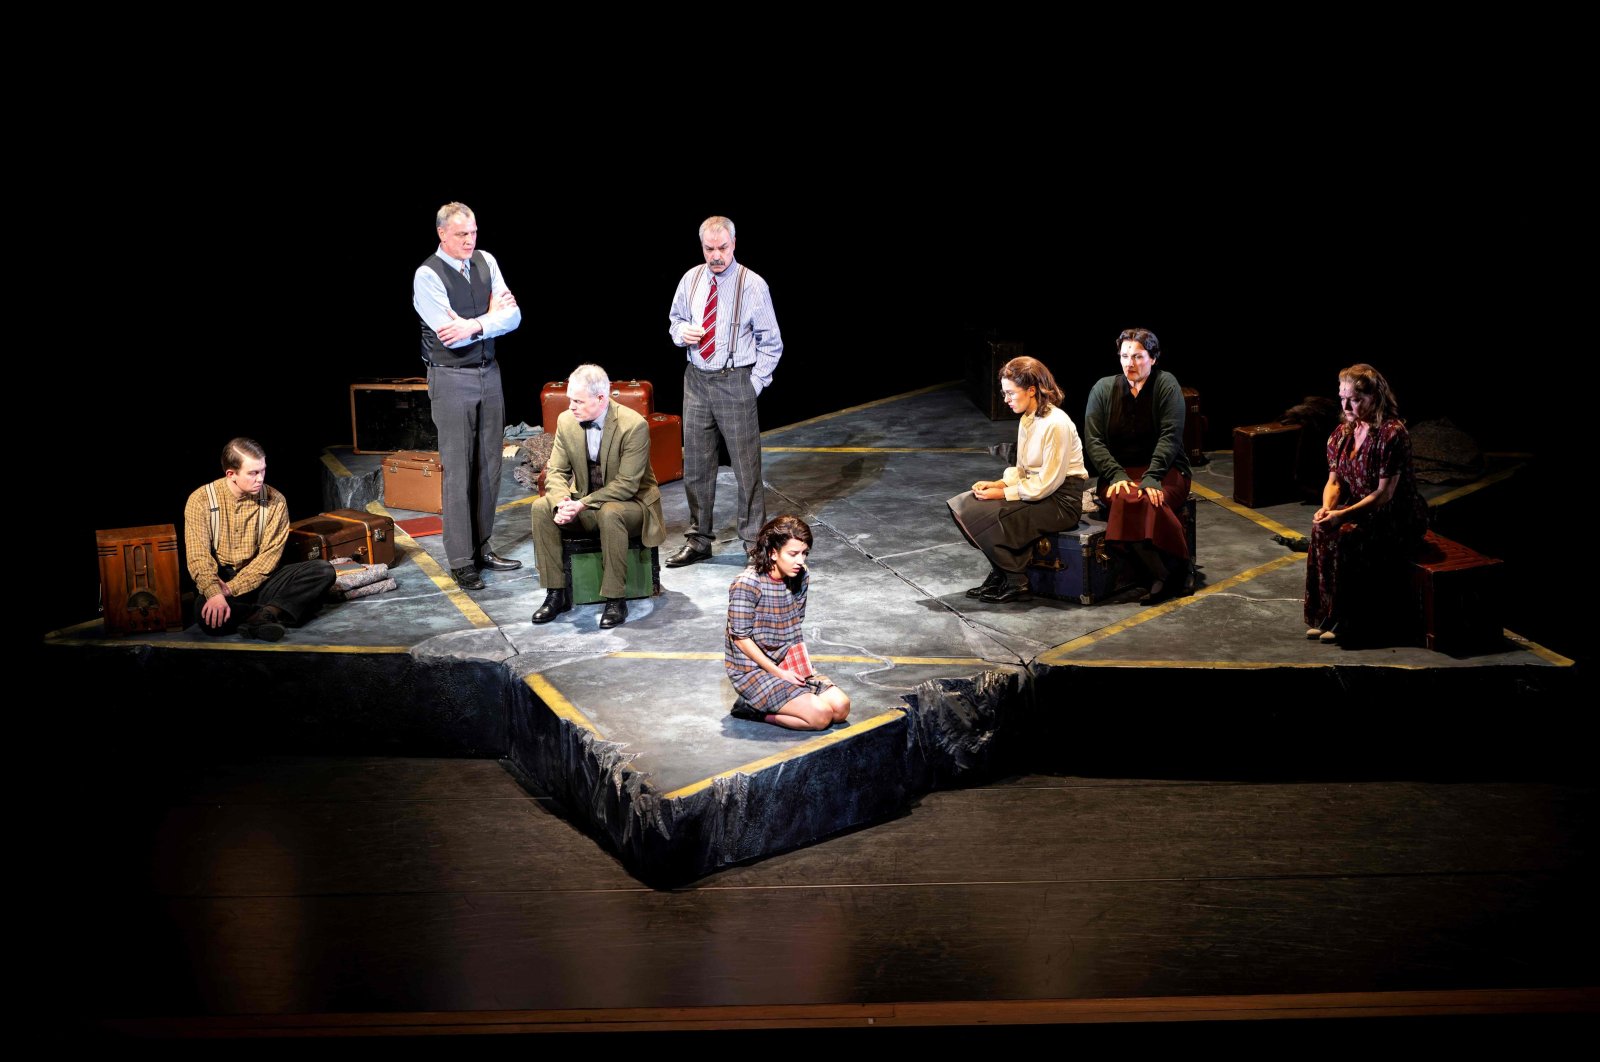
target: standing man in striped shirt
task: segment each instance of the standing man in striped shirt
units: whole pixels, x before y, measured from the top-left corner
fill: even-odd
[[[667,567],[682,567],[711,557],[715,540],[714,508],[719,434],[727,447],[738,487],[738,531],[746,549],[755,541],[765,520],[757,397],[769,385],[784,347],[765,280],[734,261],[735,225],[729,218],[714,215],[701,223],[699,234],[705,265],[692,268],[680,280],[669,311],[669,335],[678,346],[686,348],[683,411],[686,494],[690,513],[685,545],[668,559]]]

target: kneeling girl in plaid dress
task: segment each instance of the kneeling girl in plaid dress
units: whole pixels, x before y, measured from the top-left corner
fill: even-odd
[[[848,717],[849,698],[841,689],[813,671],[802,638],[808,584],[807,559],[814,538],[808,526],[796,516],[784,514],[767,521],[750,551],[751,563],[730,585],[724,666],[739,697],[731,712],[737,718],[768,722],[791,729],[824,730]]]

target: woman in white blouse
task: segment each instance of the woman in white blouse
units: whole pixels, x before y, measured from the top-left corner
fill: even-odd
[[[1024,569],[1034,541],[1045,533],[1068,530],[1078,525],[1087,477],[1083,449],[1076,427],[1060,406],[1064,395],[1047,367],[1037,360],[1026,356],[1012,359],[1000,371],[1000,386],[1008,408],[1021,416],[1017,445],[1017,465],[1006,469],[999,480],[981,481],[947,502],[956,523],[970,543],[984,553],[992,568],[984,583],[967,591],[967,595],[990,603],[1009,603],[1032,598]]]

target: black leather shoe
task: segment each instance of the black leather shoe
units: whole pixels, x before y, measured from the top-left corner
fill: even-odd
[[[522,568],[523,564],[521,561],[502,557],[496,554],[491,550],[486,550],[480,556],[477,563],[479,568],[486,570],[503,572],[516,570]]]
[[[1006,582],[1005,575],[1001,572],[993,570],[983,583],[966,591],[966,596],[970,598],[982,598],[985,593],[998,590]]]
[[[545,600],[532,616],[531,620],[532,624],[542,624],[550,621],[560,614],[571,609],[570,594],[568,588],[548,589]]]
[[[730,715],[741,720],[760,722],[766,722],[766,715],[751,705],[740,696],[730,709]]]
[[[451,569],[451,576],[460,588],[464,590],[479,590],[484,589],[485,585],[479,576],[476,567],[467,567]]]
[[[699,550],[691,543],[687,543],[666,561],[667,568],[675,568],[687,566],[710,558],[712,554],[710,550]]]
[[[613,628],[622,624],[626,621],[628,613],[626,601],[622,599],[607,599],[598,626],[603,629]]]
[[[276,607],[269,605],[260,608],[238,627],[238,632],[242,638],[274,642],[280,641],[284,637],[286,630],[283,616]]]
[[[1031,600],[1033,595],[1030,588],[1026,583],[1020,584],[1011,583],[1007,581],[998,587],[983,593],[980,598],[983,602],[1004,604]]]

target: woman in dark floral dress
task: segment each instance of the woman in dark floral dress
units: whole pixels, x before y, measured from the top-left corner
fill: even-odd
[[[796,516],[784,514],[766,522],[750,551],[751,563],[730,585],[725,648],[725,671],[739,696],[730,713],[737,718],[767,722],[791,729],[825,730],[848,717],[850,702],[846,693],[812,669],[802,636],[808,586],[808,554],[814,538],[808,526]]]
[[[1418,492],[1412,470],[1410,439],[1386,379],[1371,365],[1356,364],[1339,373],[1339,398],[1344,420],[1332,433],[1327,444],[1329,475],[1313,525],[1308,556],[1304,611],[1308,637],[1325,643],[1380,640],[1415,628],[1415,605],[1410,593],[1407,567],[1428,528],[1425,503]]]

